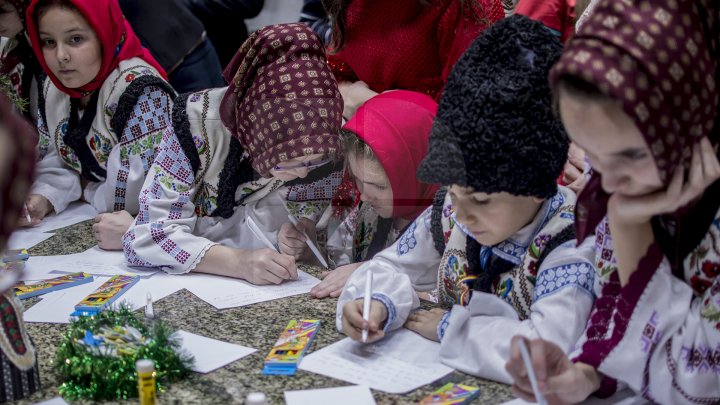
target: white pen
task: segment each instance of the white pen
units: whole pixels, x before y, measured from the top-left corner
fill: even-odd
[[[26,213],[26,219],[29,225],[30,223],[31,225],[32,219],[30,215],[29,212],[27,205],[27,203],[25,203],[24,206]]]
[[[275,251],[279,253],[275,246],[270,241],[263,233],[258,226],[249,215],[246,220],[250,229],[254,233],[255,237],[265,244],[268,248]]]
[[[323,267],[328,268],[328,265],[318,248],[310,239],[307,234],[303,230],[303,234],[306,238],[306,243],[315,256],[323,266]],[[289,214],[288,217],[292,224],[297,227],[298,223],[297,219],[293,215]]]
[[[363,304],[363,319],[369,322],[371,305],[372,295],[372,288],[373,276],[372,271],[368,270],[366,274],[365,292]],[[368,333],[368,329],[363,327],[362,334],[362,341],[367,343]]]
[[[519,342],[519,347],[521,355],[523,359],[534,394],[535,398],[539,405],[547,405],[547,402],[542,394],[539,390],[538,385],[537,379],[533,368],[531,358],[527,347],[524,340],[520,339]]]

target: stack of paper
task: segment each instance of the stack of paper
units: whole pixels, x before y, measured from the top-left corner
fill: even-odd
[[[373,344],[363,344],[347,338],[309,355],[300,364],[300,369],[361,385],[389,393],[400,394],[408,392],[430,383],[452,372],[454,370],[441,364],[439,354],[441,344],[426,339],[417,334],[406,329],[401,329],[387,335],[383,340]]]
[[[97,217],[97,211],[89,204],[81,202],[74,202],[66,210],[59,214],[52,214],[44,218],[37,226],[21,229],[14,232],[8,243],[8,249],[20,249],[24,248],[28,249],[53,236],[54,234],[49,232],[87,220]]]
[[[259,286],[240,280],[217,276],[201,274],[192,274],[176,276],[178,284],[187,289],[199,298],[219,309],[232,308],[307,293],[321,281],[299,270],[299,280],[286,281],[279,285],[267,285]]]

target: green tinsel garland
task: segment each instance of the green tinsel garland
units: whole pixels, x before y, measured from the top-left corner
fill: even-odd
[[[160,321],[153,321],[152,325],[146,324],[126,306],[116,311],[105,311],[91,317],[81,317],[72,323],[56,353],[55,366],[57,372],[64,382],[59,386],[59,393],[64,397],[71,400],[81,399],[100,400],[126,399],[138,396],[135,362],[139,359],[151,359],[155,362],[156,379],[158,392],[162,392],[167,383],[178,380],[188,375],[193,361],[192,357],[177,354],[181,343],[169,336],[173,333]],[[152,340],[147,345],[141,346],[135,354],[116,357],[93,354],[84,346],[75,341],[83,338],[87,330],[94,332],[103,326],[132,326]]]

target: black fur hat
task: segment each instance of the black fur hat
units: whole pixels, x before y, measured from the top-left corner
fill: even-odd
[[[520,196],[551,197],[557,192],[557,180],[567,159],[568,140],[562,124],[553,111],[553,99],[548,81],[548,75],[551,68],[559,59],[563,48],[559,40],[540,23],[518,14],[493,24],[472,43],[454,67],[442,94],[436,119],[430,136],[429,151],[418,170],[418,178],[425,182],[472,187],[475,191],[488,193],[505,192]]]

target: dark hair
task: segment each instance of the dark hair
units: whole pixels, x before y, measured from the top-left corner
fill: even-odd
[[[338,52],[344,47],[347,34],[347,10],[352,0],[320,0],[329,18],[330,24],[332,24],[332,34],[329,46],[333,52]],[[452,0],[460,2],[461,12],[464,17],[469,18],[477,22],[488,24],[489,21],[487,11],[477,3],[477,0]],[[423,5],[428,6],[432,0],[417,0]],[[393,0],[384,0],[387,1],[395,1]]]
[[[62,8],[73,11],[79,11],[77,7],[69,0],[39,0],[35,8],[36,24],[39,28],[39,18],[43,15],[50,9],[54,7]]]

